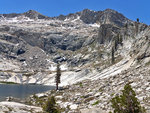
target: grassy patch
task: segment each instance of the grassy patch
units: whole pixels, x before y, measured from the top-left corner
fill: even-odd
[[[111,96],[114,96],[115,94],[116,93],[112,93]]]
[[[74,85],[79,85],[82,89],[83,85],[82,82],[79,82]]]
[[[93,106],[99,104],[99,100],[98,100],[92,104]]]
[[[5,84],[17,84],[19,83],[12,82],[0,81],[0,83]]]
[[[36,73],[24,73],[23,76],[29,77],[35,74]]]

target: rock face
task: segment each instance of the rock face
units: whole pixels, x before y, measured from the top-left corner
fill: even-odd
[[[50,18],[41,14],[36,11],[32,10],[29,10],[29,11],[22,14],[23,15],[30,18],[31,19],[48,19]]]
[[[117,33],[115,34],[119,33],[119,28],[114,26],[111,24],[104,24],[100,26],[98,34],[98,42],[101,44],[103,44],[107,42],[111,42],[114,38],[115,37],[114,33]]]
[[[68,18],[74,19],[78,17],[80,17],[80,18],[84,23],[89,24],[99,23],[102,24],[110,24],[108,23],[114,24],[120,27],[123,27],[127,22],[131,22],[132,21],[128,19],[121,14],[116,11],[115,11],[111,9],[107,9],[103,11],[93,11],[88,9],[84,9],[83,11],[75,13],[76,14],[70,14],[66,16],[62,15],[61,15],[58,17],[57,18],[61,20],[64,20]]]

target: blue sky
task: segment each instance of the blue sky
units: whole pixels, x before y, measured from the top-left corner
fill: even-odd
[[[0,14],[7,13],[20,13],[25,12],[31,9],[35,10],[45,15],[50,16],[57,16],[61,14],[65,14],[64,15],[75,12],[80,11],[86,8],[97,11],[100,10],[104,10],[107,8],[113,9],[121,13],[131,20],[136,20],[136,18],[139,18],[141,22],[148,24],[150,24],[150,0],[0,0]]]

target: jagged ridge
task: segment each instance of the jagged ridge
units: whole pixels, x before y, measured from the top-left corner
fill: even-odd
[[[29,10],[29,11],[22,13],[16,13],[4,14],[0,14],[0,17],[11,18],[22,16],[29,17],[27,18],[34,19],[50,19],[50,17],[46,16],[45,16],[34,10]]]

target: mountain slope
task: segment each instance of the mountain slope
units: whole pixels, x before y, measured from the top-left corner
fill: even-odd
[[[108,71],[107,75],[112,74],[111,68],[118,70],[119,67],[123,70],[131,66],[126,67],[123,62],[127,62],[130,59],[128,51],[131,47],[136,36],[136,31],[139,33],[143,32],[147,27],[147,25],[140,23],[135,22],[128,19],[121,14],[116,11],[109,9],[102,11],[94,11],[87,9],[83,10],[74,14],[70,14],[66,16],[52,17],[54,18],[47,17],[35,11],[31,10],[27,12],[19,14],[5,14],[1,15],[0,34],[0,42],[1,44],[0,49],[1,57],[3,57],[9,61],[15,62],[20,68],[19,72],[22,75],[20,79],[20,74],[15,73],[18,77],[18,81],[22,83],[33,82],[44,84],[53,84],[53,79],[49,81],[49,76],[53,75],[47,75],[47,72],[54,71],[55,63],[60,62],[62,63],[62,66],[67,72],[69,80],[77,79],[74,81],[77,81],[89,78],[98,78],[99,72],[103,72]],[[110,53],[111,51],[111,47],[114,46],[114,42],[119,35],[123,40],[123,45],[118,44],[118,49],[115,54],[116,59],[116,63],[120,61],[120,63],[116,64],[111,67],[111,57]],[[25,77],[25,78],[22,82],[22,78],[26,73],[24,72],[28,72],[31,76],[31,80]],[[46,78],[40,81],[36,80],[42,73]],[[94,76],[92,73],[93,71],[96,72]],[[10,76],[9,81],[13,80]],[[138,25],[138,30],[135,29]],[[76,72],[78,70],[82,71]],[[117,72],[118,74],[121,70]],[[105,76],[107,74],[102,74]],[[61,82],[64,84],[69,84],[65,83]],[[3,81],[4,79],[0,79]],[[89,77],[85,76],[88,75]]]

